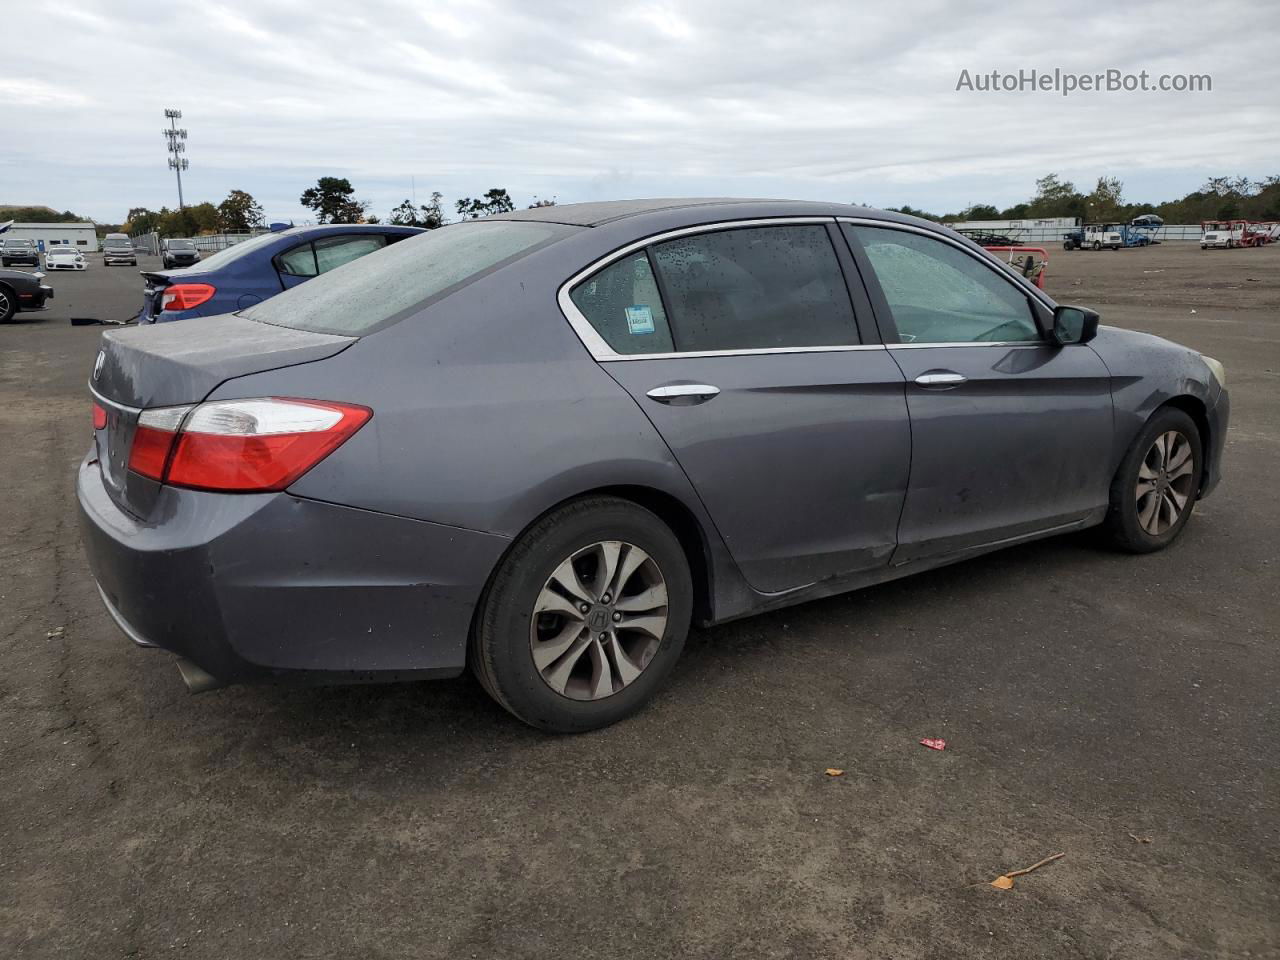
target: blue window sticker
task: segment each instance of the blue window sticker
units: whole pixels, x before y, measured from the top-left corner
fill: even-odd
[[[630,306],[625,309],[629,333],[633,335],[642,334],[651,334],[655,332],[655,326],[651,308],[647,305],[642,304]]]

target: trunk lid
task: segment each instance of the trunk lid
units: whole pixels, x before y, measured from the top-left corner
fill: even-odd
[[[107,427],[95,431],[95,444],[106,487],[117,505],[144,519],[153,506],[160,484],[128,471],[128,459],[140,411],[150,408],[199,403],[224,381],[241,376],[329,358],[355,342],[357,338],[303,331],[260,323],[233,314],[104,332],[89,386],[107,412]]]

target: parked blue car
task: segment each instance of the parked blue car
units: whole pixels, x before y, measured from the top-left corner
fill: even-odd
[[[335,268],[424,230],[416,227],[381,225],[323,225],[292,228],[257,236],[216,253],[188,268],[141,273],[145,281],[144,304],[136,320],[145,324],[230,313],[244,309]]]

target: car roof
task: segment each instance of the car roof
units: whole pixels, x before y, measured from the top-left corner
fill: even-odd
[[[396,232],[413,233],[425,232],[424,228],[394,224],[320,224],[314,225],[295,226],[275,233],[275,235],[285,237],[290,236],[337,233],[381,232],[392,231]]]
[[[913,217],[855,205],[816,201],[738,198],[654,198],[580,203],[540,207],[503,214],[488,219],[551,222],[583,227],[597,227],[624,220],[645,219],[696,223],[719,219],[772,218],[790,216],[847,216],[919,224],[929,223]]]

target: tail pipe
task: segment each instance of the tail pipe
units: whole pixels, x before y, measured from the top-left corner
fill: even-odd
[[[221,688],[228,684],[210,674],[194,663],[186,658],[177,657],[177,665],[181,676],[190,694],[197,694]]]

